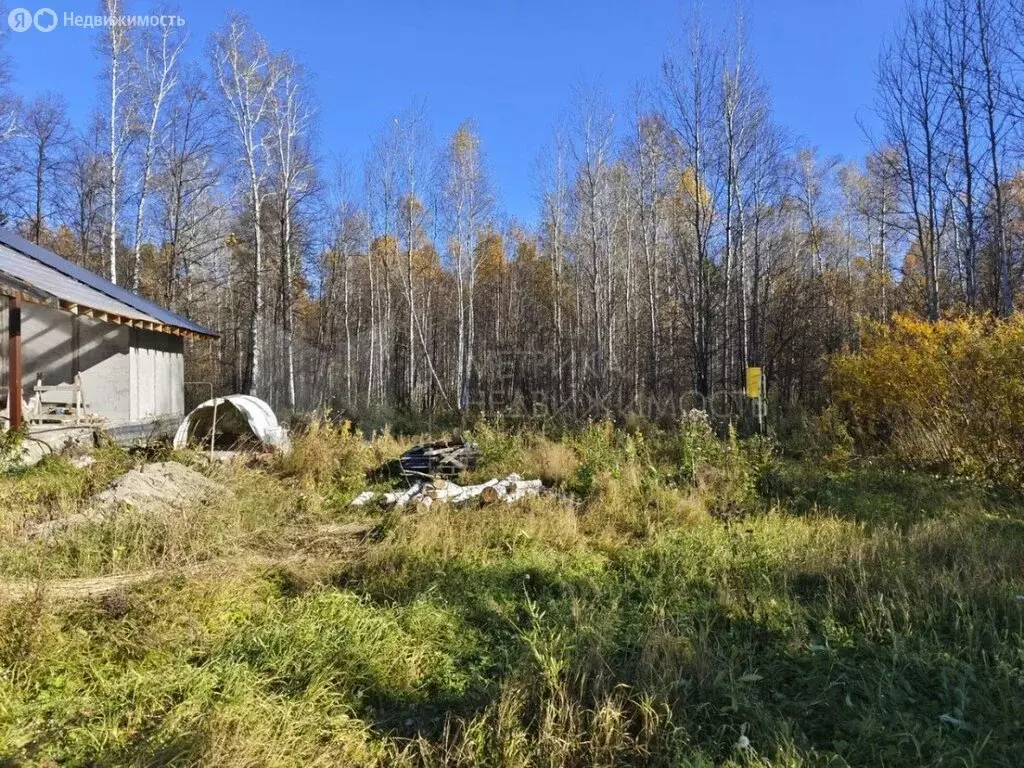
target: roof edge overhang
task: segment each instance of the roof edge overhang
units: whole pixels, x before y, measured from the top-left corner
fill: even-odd
[[[205,334],[152,320],[135,318],[64,301],[59,299],[59,309],[68,312],[73,315],[97,319],[107,323],[172,335],[193,340],[205,338],[220,338],[215,334]]]
[[[25,302],[56,308],[77,315],[96,318],[109,323],[158,332],[190,339],[220,339],[219,334],[114,284],[95,274],[22,237],[13,230],[0,228],[0,243],[72,280],[76,280],[90,289],[98,292],[138,314],[120,313],[69,301],[37,287],[12,275],[0,272],[0,291],[8,295],[17,295]],[[181,325],[173,321],[180,320]]]
[[[23,281],[0,272],[0,294],[20,298],[23,302],[65,311],[73,315],[91,318],[116,325],[167,334],[193,340],[205,338],[219,338],[218,334],[211,333],[206,334],[160,322],[154,318],[136,317],[100,309],[66,301],[38,289]]]

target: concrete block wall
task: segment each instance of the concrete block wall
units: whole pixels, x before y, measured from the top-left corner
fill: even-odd
[[[121,423],[130,416],[131,392],[129,377],[130,329],[89,318],[71,316],[73,329],[72,362],[70,370],[64,371],[65,377],[60,379],[60,383],[71,382],[76,372],[81,374],[84,397],[89,413],[94,413],[107,419],[112,423]],[[32,361],[36,350],[30,347],[26,351],[26,361]]]
[[[89,412],[106,418],[112,426],[170,416],[182,416],[184,411],[184,391],[183,340],[179,337],[120,326],[36,305],[24,305],[23,312],[24,385],[27,398],[39,375],[47,385],[70,383],[76,373],[81,373],[83,390]],[[7,312],[0,312],[0,386],[7,385]]]
[[[134,422],[172,415],[184,416],[184,385],[183,338],[139,329],[132,329],[130,369],[131,373],[132,399],[130,420]]]

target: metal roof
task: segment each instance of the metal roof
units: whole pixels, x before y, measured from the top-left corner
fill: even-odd
[[[58,301],[60,308],[79,313],[107,315],[111,321],[145,327],[162,332],[182,332],[214,337],[216,333],[133,293],[21,237],[12,231],[0,228],[0,273],[14,279],[19,288],[23,285]]]
[[[159,322],[156,318],[137,311],[133,308],[62,274],[43,264],[4,245],[0,245],[0,272],[15,278],[30,288],[46,297],[53,297],[69,303],[86,307],[103,312],[117,314],[132,319],[153,322]]]

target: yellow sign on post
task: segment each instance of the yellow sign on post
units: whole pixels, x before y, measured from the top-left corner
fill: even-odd
[[[746,370],[746,394],[749,399],[760,399],[761,395],[762,377],[762,369],[759,367],[748,367]]]

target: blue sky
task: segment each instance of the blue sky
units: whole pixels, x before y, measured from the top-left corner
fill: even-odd
[[[267,0],[192,0],[178,4],[190,32],[190,55],[203,56],[207,38],[231,8],[243,7],[274,48],[290,50],[310,69],[320,104],[320,130],[325,157],[343,156],[358,170],[372,134],[398,112],[424,101],[437,138],[445,137],[465,118],[476,119],[502,208],[528,223],[536,219],[532,164],[559,117],[570,109],[574,83],[601,82],[624,119],[627,114],[626,100],[635,81],[656,78],[663,55],[682,33],[689,3],[685,0],[596,0],[592,2],[513,0],[338,0],[334,2]],[[858,159],[868,146],[856,117],[872,124],[873,67],[884,35],[894,27],[903,5],[899,0],[747,0],[751,50],[770,89],[776,118],[795,137],[827,153]],[[76,123],[81,124],[98,103],[100,63],[95,53],[98,31],[61,27],[51,32],[8,33],[6,45],[14,64],[14,86],[26,96],[47,89],[64,93]],[[730,0],[704,0],[704,13],[715,26],[725,25],[733,14]],[[95,13],[100,2],[48,0],[56,12]],[[141,14],[153,7],[148,1],[128,0],[128,12]],[[8,5],[37,10],[43,3],[9,0]]]

